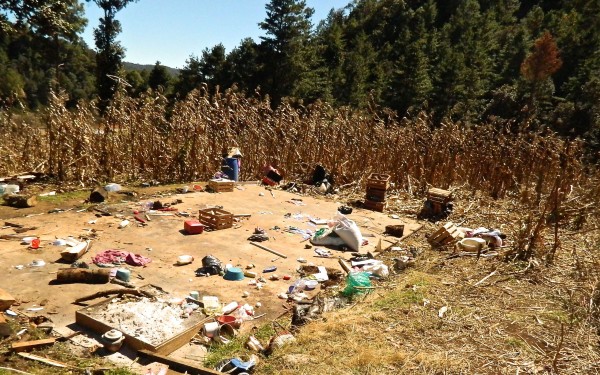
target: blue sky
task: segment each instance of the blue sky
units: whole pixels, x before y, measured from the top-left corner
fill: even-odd
[[[121,23],[123,29],[117,38],[126,49],[125,61],[141,64],[153,64],[158,60],[164,65],[176,68],[182,68],[190,55],[200,56],[203,49],[222,43],[228,52],[237,46],[243,38],[250,37],[259,42],[259,37],[264,34],[257,24],[265,19],[267,0],[141,0],[129,5],[117,14],[117,18]],[[332,8],[342,8],[352,0],[306,0],[307,6],[315,9],[313,24],[317,24],[320,20],[324,19]],[[88,24],[82,37],[90,48],[95,48],[93,37],[93,28],[97,27],[102,13],[93,2],[85,3]]]

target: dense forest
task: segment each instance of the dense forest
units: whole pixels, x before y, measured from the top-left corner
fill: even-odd
[[[465,124],[489,122],[509,125],[510,130],[552,130],[564,136],[585,138],[592,150],[597,150],[600,142],[600,1],[589,0],[355,0],[342,9],[332,9],[326,19],[315,26],[311,21],[313,10],[302,0],[272,0],[266,4],[265,20],[258,25],[265,33],[258,42],[248,37],[230,52],[220,44],[191,55],[176,77],[158,62],[150,71],[124,70],[123,61],[125,49],[118,41],[118,12],[133,0],[92,0],[105,11],[95,32],[96,45],[94,51],[78,37],[86,23],[82,2],[75,0],[38,1],[34,0],[0,0],[0,99],[4,108],[35,110],[48,104],[51,90],[65,90],[73,106],[78,100],[98,100],[100,112],[108,106],[117,86],[122,82],[130,95],[137,96],[150,89],[161,90],[174,104],[195,89],[204,88],[211,92],[233,89],[248,95],[268,95],[274,108],[284,100],[294,105],[305,105],[320,100],[338,106],[391,108],[390,116],[411,118],[424,111],[431,115],[434,124],[457,120]]]

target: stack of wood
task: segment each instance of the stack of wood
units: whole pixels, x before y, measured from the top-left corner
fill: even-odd
[[[387,197],[387,191],[389,188],[390,175],[377,173],[373,173],[368,177],[367,181],[366,198],[365,197],[364,207],[368,209],[380,212],[383,212],[387,205],[386,199]]]

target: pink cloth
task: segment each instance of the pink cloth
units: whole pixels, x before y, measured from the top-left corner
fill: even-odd
[[[105,250],[95,256],[92,260],[94,264],[101,265],[118,265],[124,263],[134,266],[144,266],[152,261],[151,259],[140,255],[118,250]]]

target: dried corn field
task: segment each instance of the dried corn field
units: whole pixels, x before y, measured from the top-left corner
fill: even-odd
[[[244,154],[241,179],[257,179],[264,164],[274,164],[284,171],[287,179],[306,178],[318,162],[332,171],[337,183],[361,182],[370,171],[389,172],[398,189],[421,193],[428,184],[443,188],[463,186],[497,197],[518,191],[539,196],[553,189],[557,175],[575,187],[586,184],[590,177],[581,162],[582,148],[578,142],[564,140],[552,135],[516,134],[493,124],[473,126],[449,122],[440,127],[433,127],[424,115],[415,120],[398,119],[386,110],[360,112],[345,108],[335,109],[324,103],[301,107],[284,104],[275,110],[271,109],[269,101],[258,96],[249,99],[232,90],[211,95],[205,91],[196,92],[169,109],[167,99],[159,94],[147,95],[137,99],[119,95],[105,117],[99,118],[91,104],[82,105],[73,110],[66,110],[64,97],[54,96],[49,107],[41,114],[41,124],[23,121],[8,113],[0,113],[0,151],[5,162],[0,165],[0,175],[36,170],[48,173],[60,182],[80,182],[85,183],[153,179],[163,182],[206,180],[219,169],[223,148],[238,145]]]

